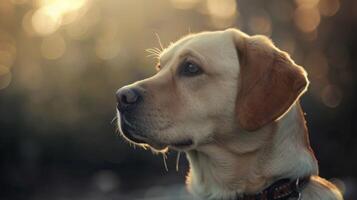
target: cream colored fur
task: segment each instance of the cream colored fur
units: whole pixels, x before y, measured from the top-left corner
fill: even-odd
[[[152,77],[137,82],[125,87],[136,87],[145,90],[144,102],[134,123],[144,131],[147,143],[155,149],[161,150],[167,147],[186,152],[190,165],[190,171],[187,177],[187,186],[194,196],[208,200],[220,199],[227,200],[232,199],[236,194],[251,193],[257,193],[278,179],[283,178],[294,178],[312,175],[311,181],[303,191],[302,200],[339,200],[343,199],[341,194],[335,186],[324,179],[318,177],[318,165],[309,144],[305,121],[298,101],[294,100],[278,118],[268,123],[261,121],[264,125],[258,128],[248,120],[241,120],[249,125],[249,131],[245,130],[237,121],[236,105],[239,94],[244,60],[239,54],[250,55],[250,48],[237,49],[238,43],[250,39],[259,39],[253,45],[260,51],[272,52],[280,55],[280,51],[264,36],[252,37],[232,28],[225,31],[207,32],[186,36],[160,53],[159,58],[160,70]],[[196,63],[203,69],[204,74],[196,77],[181,77],[178,73],[180,63],[188,59]],[[193,145],[186,148],[179,148],[173,144],[188,139],[193,140]],[[283,57],[288,63],[295,64],[283,52]],[[266,99],[258,99],[263,105]],[[304,92],[305,88],[300,88],[299,92]],[[299,76],[307,76],[303,72]],[[262,41],[265,46],[259,46]],[[297,98],[301,95],[296,93]],[[253,59],[263,59],[259,57]]]
[[[303,177],[307,175],[313,175],[311,181],[302,193],[302,200],[328,200],[343,199],[338,189],[333,185],[324,179],[318,177],[318,168],[317,163],[310,149],[305,147],[306,142],[304,120],[299,110],[299,105],[294,105],[287,114],[276,123],[269,125],[277,128],[266,127],[254,133],[241,133],[239,137],[227,137],[226,141],[209,144],[187,152],[191,167],[190,172],[187,178],[187,184],[192,193],[203,199],[233,199],[236,194],[247,193],[257,193],[269,185],[275,180],[287,177],[294,178]],[[270,133],[273,129],[274,133]]]

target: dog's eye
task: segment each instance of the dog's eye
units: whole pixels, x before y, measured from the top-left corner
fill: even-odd
[[[193,76],[201,74],[203,72],[201,68],[196,64],[192,62],[188,61],[185,61],[182,65],[181,70],[181,74],[185,76]]]

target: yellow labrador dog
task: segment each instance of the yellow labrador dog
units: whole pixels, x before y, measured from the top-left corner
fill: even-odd
[[[186,153],[190,164],[190,171],[187,177],[188,188],[195,196],[202,199],[245,200],[251,199],[274,200],[296,199],[311,200],[340,200],[344,198],[333,184],[318,176],[318,165],[310,146],[304,118],[298,99],[306,91],[308,84],[307,74],[303,68],[292,61],[288,54],[280,50],[265,36],[249,36],[234,28],[223,31],[205,32],[184,37],[161,52],[159,56],[158,72],[153,76],[119,89],[116,94],[118,103],[118,122],[122,135],[132,143],[149,145],[156,150],[171,148]]]

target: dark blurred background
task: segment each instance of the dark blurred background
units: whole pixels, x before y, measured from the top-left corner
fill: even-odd
[[[311,84],[309,90],[302,98],[302,104],[306,114],[312,145],[320,164],[320,175],[336,183],[343,190],[346,200],[357,199],[357,103],[356,99],[357,27],[357,1],[349,0],[158,0],[0,0],[0,199],[58,200],[81,199],[91,200],[122,199],[188,199],[184,186],[184,181],[188,163],[182,155],[179,171],[175,170],[176,152],[169,152],[168,159],[169,172],[165,170],[162,157],[140,148],[135,149],[121,139],[112,120],[115,115],[115,101],[114,94],[117,88],[155,73],[154,65],[157,61],[147,56],[145,49],[159,46],[155,33],[159,35],[164,46],[186,34],[207,30],[217,30],[229,27],[237,27],[250,34],[263,34],[271,37],[278,47],[290,53],[293,59],[308,71]]]

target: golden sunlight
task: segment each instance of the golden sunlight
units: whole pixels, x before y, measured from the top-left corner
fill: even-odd
[[[32,25],[34,29],[38,34],[43,35],[48,35],[54,33],[59,27],[61,23],[61,18],[50,10],[48,8],[44,7],[39,9],[33,14],[32,19]]]
[[[76,1],[68,0],[39,0],[36,2],[38,9],[33,13],[32,18],[32,25],[35,32],[40,35],[48,35],[54,33],[60,26],[64,24],[68,24],[76,20],[76,18],[80,15],[79,11],[87,4],[87,0],[74,0]]]

